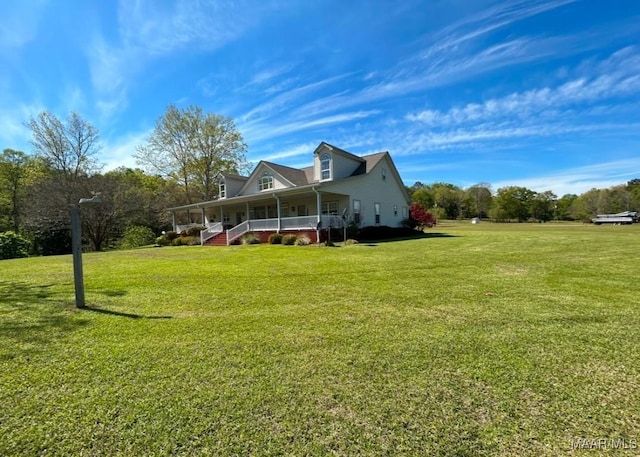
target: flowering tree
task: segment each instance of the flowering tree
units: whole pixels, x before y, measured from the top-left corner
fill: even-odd
[[[426,227],[430,228],[437,224],[436,218],[430,213],[427,210],[424,206],[418,203],[412,203],[409,210],[410,219],[413,226],[422,228]]]

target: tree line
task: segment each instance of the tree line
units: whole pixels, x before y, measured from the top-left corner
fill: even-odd
[[[494,193],[488,183],[480,183],[465,189],[449,183],[438,182],[428,185],[418,182],[407,188],[412,200],[426,208],[438,219],[460,219],[478,217],[500,222],[509,221],[579,221],[588,222],[598,214],[608,214],[626,211],[637,211],[640,207],[640,179],[633,179],[624,184],[605,189],[592,189],[579,195],[567,194],[559,197],[551,191],[536,192],[525,187],[515,186],[501,187]]]
[[[98,250],[114,246],[129,227],[142,226],[157,234],[173,226],[165,208],[214,198],[217,194],[216,175],[220,172],[238,173],[248,166],[245,157],[246,145],[231,119],[203,112],[198,106],[180,109],[170,105],[157,122],[147,141],[132,152],[140,168],[119,168],[104,173],[98,158],[102,146],[98,130],[89,122],[73,111],[66,119],[61,119],[45,110],[24,123],[31,133],[32,152],[5,149],[0,156],[0,233],[11,231],[30,241],[31,254],[47,255],[71,252],[70,223],[70,209],[82,199],[100,193],[102,204],[82,209],[82,232],[89,249]]]
[[[95,250],[114,247],[130,227],[145,227],[157,235],[173,226],[166,208],[216,198],[218,191],[216,177],[219,172],[240,173],[247,170],[246,145],[231,119],[203,112],[199,107],[177,108],[171,104],[157,122],[147,141],[132,152],[140,168],[119,168],[104,173],[98,158],[102,145],[98,130],[89,122],[73,111],[66,119],[61,119],[45,110],[24,123],[31,133],[32,152],[28,153],[6,148],[0,156],[0,233],[11,231],[29,241],[31,254],[44,255],[68,253],[71,249],[69,208],[83,198],[99,193],[103,204],[82,209],[83,234],[88,248]],[[407,189],[413,201],[425,208],[438,219],[454,219],[478,217],[501,221],[589,220],[597,214],[640,209],[640,179],[606,189],[593,189],[580,195],[567,194],[559,198],[551,191],[537,192],[518,186],[503,187],[494,192],[488,183],[480,183],[465,189],[448,183],[438,182],[428,185],[418,182]]]

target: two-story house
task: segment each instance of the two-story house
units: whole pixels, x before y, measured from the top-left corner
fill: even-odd
[[[253,232],[265,239],[273,232],[306,234],[315,242],[320,239],[320,231],[330,227],[337,228],[349,223],[354,223],[361,227],[379,225],[400,226],[403,219],[407,218],[410,198],[389,153],[383,152],[362,156],[358,156],[323,142],[313,151],[313,165],[300,169],[285,166],[266,161],[260,161],[249,177],[223,173],[218,175],[219,187],[219,197],[214,200],[172,208],[174,230],[181,231],[191,225],[202,225],[208,228],[201,233],[202,244],[229,244],[246,232]],[[178,215],[186,216],[187,225],[176,225]]]

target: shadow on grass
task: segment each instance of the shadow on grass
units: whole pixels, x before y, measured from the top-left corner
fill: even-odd
[[[440,232],[428,232],[426,233],[420,234],[402,237],[395,237],[383,239],[365,239],[359,240],[361,244],[373,245],[370,243],[382,243],[402,241],[422,239],[437,238],[452,238],[458,236]]]
[[[88,306],[79,309],[82,311],[89,311],[104,314],[123,317],[133,319],[172,319],[172,316],[148,316],[111,310],[107,309]]]
[[[52,342],[63,337],[78,328],[87,325],[89,320],[75,315],[69,312],[69,299],[52,290],[55,284],[34,284],[24,281],[0,281],[0,359],[11,359],[19,355],[27,355],[44,349]]]

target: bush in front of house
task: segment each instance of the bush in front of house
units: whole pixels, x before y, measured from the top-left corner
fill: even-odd
[[[21,258],[28,257],[28,255],[30,244],[28,240],[12,231],[0,233],[0,260],[16,258]]]
[[[206,229],[206,227],[202,226],[193,226],[183,230],[180,234],[180,236],[185,237],[196,237],[194,236],[200,237],[200,232]]]
[[[244,245],[260,244],[260,239],[254,233],[250,232],[245,234],[241,237],[241,244]]]
[[[152,244],[153,244],[156,239],[154,232],[149,227],[143,226],[132,226],[127,229],[118,244],[120,249],[131,249]]]
[[[163,236],[169,241],[171,242],[172,241],[178,237],[179,237],[179,234],[175,231],[166,231]]]
[[[353,245],[358,244],[358,241],[355,239],[350,239],[352,238],[345,240],[345,245]]]
[[[311,242],[310,238],[306,235],[299,235],[295,241],[295,245],[298,246],[308,246]]]
[[[293,245],[296,243],[297,237],[295,234],[287,234],[285,235],[284,235],[281,241],[281,244],[286,245]]]
[[[200,237],[198,236],[181,236],[171,241],[172,246],[189,246],[200,245]]]
[[[161,246],[167,246],[171,245],[171,241],[169,240],[164,236],[160,236],[156,238],[155,243],[156,245]]]
[[[274,233],[270,235],[268,240],[269,244],[282,244],[283,235],[279,233]]]

